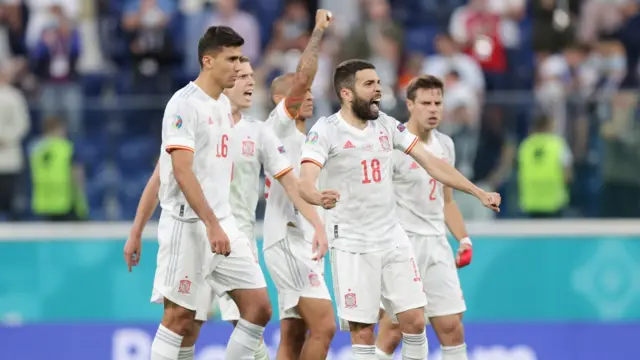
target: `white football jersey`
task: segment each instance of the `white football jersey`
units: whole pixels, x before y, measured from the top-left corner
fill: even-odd
[[[264,249],[274,245],[285,238],[288,223],[303,230],[306,240],[311,241],[313,234],[313,227],[294,207],[281,184],[275,180],[273,176],[267,175],[265,186],[265,196],[267,200],[265,212],[264,227]],[[306,136],[297,129],[294,118],[287,111],[284,100],[282,100],[271,113],[266,123],[275,133],[282,142],[286,150],[286,154],[293,167],[294,174],[299,177],[302,149]],[[316,206],[316,210],[321,215],[323,210]]]
[[[270,174],[274,178],[278,178],[293,169],[285,154],[286,150],[271,128],[260,121],[244,115],[234,128],[231,141],[231,146],[233,158],[233,175],[231,183],[231,194],[230,198],[232,211],[239,229],[251,239],[255,239],[254,227],[256,222],[255,212],[259,196],[259,189],[260,169],[263,165],[265,173]]]
[[[308,134],[303,150],[302,162],[311,162],[323,168],[326,173],[323,188],[337,190],[340,194],[340,200],[335,208],[328,211],[326,218],[334,237],[331,246],[347,252],[362,253],[381,250],[396,246],[395,239],[391,238],[392,231],[398,224],[398,218],[395,211],[395,201],[392,180],[392,156],[394,148],[407,153],[418,143],[418,138],[412,134],[397,120],[381,112],[379,118],[367,122],[366,128],[361,130],[350,125],[337,113],[327,118],[320,118]]]
[[[230,135],[234,124],[231,115],[231,104],[223,93],[218,100],[213,99],[194,83],[192,82],[173,95],[166,106],[163,119],[161,155],[159,161],[160,182],[159,197],[162,209],[179,218],[193,219],[198,217],[186,200],[174,176],[170,153],[174,149],[184,149],[194,152],[193,170],[208,202],[217,217],[221,219],[232,215],[229,200],[229,191],[232,172],[232,162],[228,147]]]
[[[443,184],[437,181],[409,156],[396,150],[393,155],[393,183],[395,192],[397,211],[401,225],[406,231],[422,235],[446,235],[446,231],[444,219],[444,199]],[[429,142],[423,146],[434,155],[449,162],[453,167],[455,164],[455,153],[453,140],[448,136],[433,129],[430,136]]]

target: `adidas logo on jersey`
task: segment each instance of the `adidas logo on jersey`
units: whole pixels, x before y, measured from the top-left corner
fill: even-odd
[[[355,148],[355,147],[352,142],[348,140],[344,145],[343,148],[346,149],[350,149]]]

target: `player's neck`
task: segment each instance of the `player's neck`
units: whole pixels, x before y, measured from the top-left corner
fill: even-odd
[[[417,136],[423,143],[428,144],[430,140],[431,134],[431,129],[425,129],[419,126],[418,122],[416,121],[412,121],[410,118],[406,125],[407,129],[413,134]]]
[[[234,122],[234,124],[237,124],[242,118],[242,113],[240,108],[233,106],[232,107],[232,118]]]
[[[295,124],[298,131],[299,131],[303,134],[306,134],[306,126],[305,119],[303,118],[296,118],[295,120]]]
[[[359,129],[363,129],[367,127],[367,122],[355,115],[351,109],[346,107],[342,107],[339,113],[342,118],[350,125]]]
[[[218,84],[214,81],[209,79],[201,72],[199,76],[193,82],[208,95],[213,99],[218,100],[223,92],[224,88]]]

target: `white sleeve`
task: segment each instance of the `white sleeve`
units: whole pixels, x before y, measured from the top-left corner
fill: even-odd
[[[458,7],[452,14],[450,18],[449,28],[449,32],[453,40],[459,43],[463,44],[467,42],[467,33],[466,28],[467,10],[463,7]]]
[[[295,121],[293,116],[291,116],[286,108],[285,103],[286,99],[281,100],[270,114],[266,122],[272,129],[277,137],[281,139],[286,137],[295,133],[296,129]]]
[[[325,118],[320,118],[311,129],[308,134],[302,149],[301,163],[310,162],[315,164],[322,168],[328,159],[331,147],[329,139],[330,139],[329,129]]]
[[[402,151],[406,154],[410,153],[413,148],[419,141],[418,137],[412,134],[406,129],[405,125],[401,123],[397,120],[387,115],[382,115],[386,117],[388,124],[392,127],[391,130],[393,147],[398,150]]]
[[[164,135],[163,136],[163,144],[164,150],[170,153],[172,150],[181,149],[195,152],[195,143],[197,131],[197,114],[195,109],[184,102],[180,102],[175,106],[168,106],[165,112],[163,120]]]
[[[289,161],[285,155],[286,150],[281,141],[277,138],[272,129],[267,126],[262,126],[264,124],[255,124],[261,126],[260,131],[261,131],[261,139],[259,153],[260,159],[266,173],[276,179],[290,171],[292,167]]]

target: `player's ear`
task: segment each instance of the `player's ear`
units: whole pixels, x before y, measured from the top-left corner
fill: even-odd
[[[409,112],[411,112],[412,111],[414,106],[414,102],[409,99],[406,99],[406,105]]]
[[[344,88],[340,90],[341,100],[345,101],[349,101],[349,102],[353,100],[353,93],[350,89],[346,88]]]

